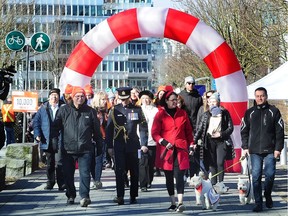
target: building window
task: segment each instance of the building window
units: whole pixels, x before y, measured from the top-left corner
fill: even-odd
[[[48,5],[48,15],[53,15],[53,6],[52,5]]]
[[[79,5],[79,16],[83,16],[84,14],[84,12],[83,5]]]
[[[94,17],[96,16],[96,13],[95,6],[92,5],[91,8],[91,16]]]
[[[66,11],[67,10],[66,14],[69,16],[71,15],[71,5],[67,5]]]
[[[35,69],[35,62],[34,61],[30,61],[30,71],[34,71]]]
[[[89,16],[89,6],[87,5],[85,5],[85,16]]]
[[[72,8],[72,12],[73,16],[77,16],[77,5],[73,5]]]
[[[118,68],[119,63],[120,62],[116,61],[114,63],[114,69],[115,71],[119,71],[119,66]]]
[[[60,5],[60,15],[65,15],[65,5]]]
[[[36,4],[35,5],[35,15],[40,15],[40,11],[41,13],[40,9],[40,5]]]
[[[47,5],[42,5],[41,10],[41,14],[43,15],[47,15]]]
[[[59,5],[54,5],[54,15],[59,16],[60,15],[59,10]]]

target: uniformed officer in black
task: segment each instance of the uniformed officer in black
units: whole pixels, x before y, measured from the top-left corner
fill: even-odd
[[[122,87],[117,89],[119,99],[123,102],[111,108],[106,128],[106,141],[109,153],[115,160],[115,168],[116,182],[117,196],[112,200],[120,205],[124,205],[124,193],[125,189],[124,183],[126,176],[126,171],[130,169],[130,178],[131,182],[130,187],[130,204],[134,204],[137,203],[136,197],[138,196],[139,165],[138,152],[142,145],[147,145],[148,135],[148,129],[145,117],[140,106],[133,105],[130,100],[130,92],[132,88],[128,87]],[[140,142],[137,130],[139,124]]]

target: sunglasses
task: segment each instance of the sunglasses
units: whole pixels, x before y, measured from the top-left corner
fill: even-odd
[[[188,82],[185,84],[192,85],[195,83]]]

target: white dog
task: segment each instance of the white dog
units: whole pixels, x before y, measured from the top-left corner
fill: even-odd
[[[196,202],[197,205],[202,205],[202,209],[209,209],[213,208],[213,209],[215,212],[219,203],[220,195],[215,192],[209,179],[205,180],[204,177],[203,179],[204,173],[199,172],[199,176],[195,176],[191,178],[190,182],[190,186],[194,187],[195,188]]]
[[[225,186],[226,185],[222,182],[218,182],[214,187],[217,192],[217,193],[222,194],[227,193],[229,189],[229,187]]]
[[[237,188],[239,192],[239,198],[240,202],[242,205],[252,203],[250,202],[254,201],[253,191],[252,182],[250,184],[248,180],[245,180],[239,177],[238,180]]]

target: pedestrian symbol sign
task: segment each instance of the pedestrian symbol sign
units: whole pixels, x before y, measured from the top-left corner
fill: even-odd
[[[22,50],[25,45],[25,37],[23,33],[19,31],[11,31],[6,35],[5,42],[6,46],[11,50],[16,51]]]
[[[31,46],[36,52],[43,52],[47,50],[49,48],[50,44],[50,38],[46,33],[42,32],[38,32],[34,34],[33,34],[30,40]]]

